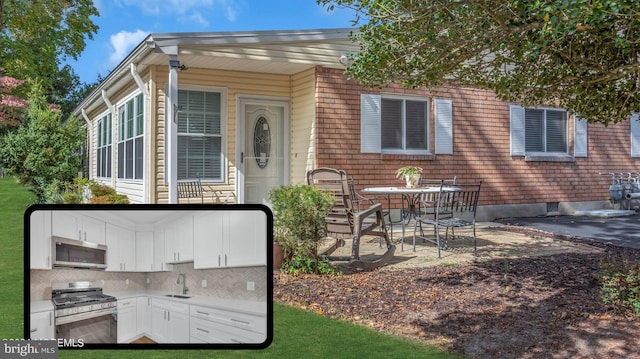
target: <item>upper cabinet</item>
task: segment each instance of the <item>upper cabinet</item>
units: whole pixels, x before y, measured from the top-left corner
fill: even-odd
[[[52,250],[51,231],[51,211],[47,210],[38,210],[31,213],[30,220],[30,269],[51,269],[52,265],[51,250]]]
[[[267,246],[266,225],[266,216],[264,212],[258,211],[232,211],[215,211],[194,215],[194,269],[209,268],[256,266],[266,265]]]
[[[51,220],[51,227],[52,235],[66,238],[79,240],[102,244],[106,244],[105,226],[105,222],[73,212],[65,211],[52,211]]]
[[[193,215],[189,213],[182,216],[175,220],[170,222],[164,227],[165,243],[165,262],[172,263],[189,262],[194,260],[193,227]]]
[[[149,272],[154,270],[154,233],[150,231],[137,231],[135,234],[135,243],[136,263],[136,267],[137,271],[142,272]]]
[[[107,271],[114,271],[129,272],[137,270],[136,265],[136,253],[135,232],[131,230],[119,227],[108,223],[106,226],[107,250]]]

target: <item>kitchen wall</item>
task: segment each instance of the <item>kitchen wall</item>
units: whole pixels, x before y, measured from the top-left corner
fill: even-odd
[[[30,301],[47,300],[51,298],[51,283],[82,281],[87,281],[103,283],[103,288],[105,293],[133,290],[150,290],[177,293],[182,291],[182,284],[176,284],[178,273],[185,273],[190,294],[249,300],[265,301],[267,297],[267,280],[271,280],[271,276],[267,272],[266,267],[254,267],[194,270],[192,262],[173,265],[173,271],[169,272],[138,273],[130,272],[112,272],[88,270],[59,269],[47,270],[30,270]],[[247,280],[256,283],[253,291],[247,291]],[[206,289],[201,286],[204,279],[207,283]]]

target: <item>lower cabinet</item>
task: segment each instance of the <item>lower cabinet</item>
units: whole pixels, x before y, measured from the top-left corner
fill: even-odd
[[[154,340],[160,343],[189,343],[189,305],[185,303],[179,303],[160,299],[152,298],[151,317],[151,334]]]
[[[266,339],[266,317],[228,311],[192,305],[190,307],[190,337],[192,343],[251,343],[256,344],[263,343]]]
[[[117,311],[118,315],[117,326],[117,343],[127,343],[138,337],[137,319],[137,298],[129,298],[117,302]]]
[[[34,340],[51,339],[55,339],[54,330],[54,326],[53,309],[48,311],[38,312],[30,314],[30,339]]]
[[[151,301],[150,297],[137,297],[137,330],[139,335],[149,334],[151,331]]]

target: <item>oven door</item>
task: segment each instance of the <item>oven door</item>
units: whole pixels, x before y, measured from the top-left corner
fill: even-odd
[[[117,343],[117,308],[113,308],[103,309],[56,318],[56,329],[57,339],[62,339],[75,340],[82,339],[83,344],[106,343]]]

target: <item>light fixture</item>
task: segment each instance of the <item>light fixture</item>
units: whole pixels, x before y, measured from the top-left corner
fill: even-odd
[[[187,67],[183,64],[181,65],[178,59],[171,59],[170,58],[169,63],[170,68],[173,68],[183,71],[187,70]]]
[[[347,65],[349,64],[349,59],[347,55],[346,54],[342,54],[339,58],[339,63],[346,66]]]

